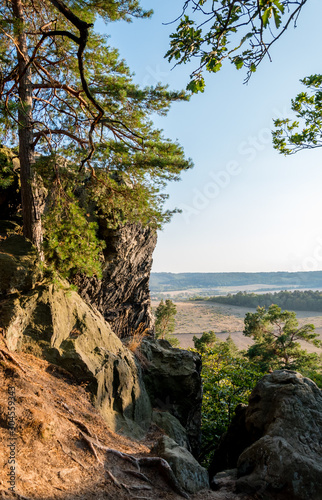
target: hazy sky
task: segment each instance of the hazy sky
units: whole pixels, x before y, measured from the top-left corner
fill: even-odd
[[[168,206],[181,208],[184,212],[175,216],[159,235],[154,257],[153,271],[157,272],[304,271],[322,270],[322,149],[301,152],[291,157],[280,156],[272,147],[270,132],[273,118],[289,115],[290,99],[304,88],[299,82],[300,78],[322,71],[320,64],[322,41],[321,21],[322,15],[322,0],[310,0],[304,8],[296,29],[290,29],[275,46],[271,53],[274,62],[264,61],[247,86],[243,84],[244,72],[235,70],[229,63],[217,74],[208,75],[206,93],[193,96],[189,102],[175,104],[166,118],[156,118],[155,124],[164,130],[164,135],[179,142],[184,148],[187,156],[192,158],[195,166],[191,171],[183,174],[181,182],[170,184],[167,189],[170,194]],[[104,30],[111,35],[110,44],[117,47],[135,74],[135,81],[142,85],[151,85],[160,81],[178,89],[185,88],[191,67],[173,67],[163,57],[168,48],[169,36],[176,26],[161,25],[178,17],[183,0],[143,0],[142,5],[146,8],[154,8],[155,14],[151,20],[139,20],[132,23],[112,23]]]

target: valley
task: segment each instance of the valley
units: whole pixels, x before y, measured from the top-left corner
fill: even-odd
[[[225,340],[230,334],[239,349],[246,349],[253,341],[243,335],[244,323],[244,317],[247,312],[255,312],[255,309],[216,303],[202,300],[198,301],[193,301],[173,300],[177,307],[176,324],[174,335],[179,339],[181,348],[186,348],[193,347],[193,335],[201,336],[202,332],[212,330],[217,334],[220,339]],[[311,323],[315,325],[316,330],[322,338],[322,314],[318,312],[306,311],[298,311],[297,315],[300,325]],[[322,353],[322,349],[316,349],[315,347],[305,343],[305,348],[310,352],[317,351]],[[155,310],[159,302],[158,300],[152,300],[152,309]]]

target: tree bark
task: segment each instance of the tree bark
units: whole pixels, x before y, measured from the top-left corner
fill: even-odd
[[[35,156],[33,144],[33,118],[32,111],[33,97],[31,65],[28,66],[29,59],[26,35],[24,29],[25,22],[24,17],[23,5],[21,0],[13,0],[12,4],[14,16],[17,21],[17,50],[19,81],[18,84],[19,106],[18,114],[19,128],[19,150],[21,189],[23,226],[23,233],[36,247],[42,260],[44,259],[42,245],[43,237],[41,215],[42,210],[41,208],[42,204],[35,172],[33,168],[35,161]]]

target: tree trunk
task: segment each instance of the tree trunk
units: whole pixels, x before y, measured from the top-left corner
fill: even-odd
[[[35,161],[35,157],[33,143],[33,127],[32,112],[33,96],[31,66],[26,67],[29,60],[26,35],[24,28],[24,18],[23,5],[21,0],[14,0],[12,1],[14,15],[18,22],[17,27],[18,34],[17,39],[17,51],[19,78],[18,88],[19,100],[18,120],[19,122],[19,150],[21,189],[22,204],[23,226],[23,234],[27,238],[35,245],[39,253],[41,260],[43,260],[42,239],[41,205],[42,205],[35,173],[33,167]]]

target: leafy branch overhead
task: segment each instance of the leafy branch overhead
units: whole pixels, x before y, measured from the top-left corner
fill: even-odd
[[[288,118],[275,120],[274,122],[276,129],[273,133],[273,141],[275,149],[286,155],[292,154],[304,149],[312,149],[322,146],[322,75],[312,75],[300,81],[307,87],[308,91],[300,93],[291,102],[291,109],[296,115],[297,120],[292,120]]]
[[[235,0],[185,0],[177,29],[171,36],[170,48],[165,56],[171,61],[175,61],[175,65],[189,63],[196,59],[198,64],[192,71],[187,89],[194,93],[205,90],[204,71],[215,73],[221,69],[225,60],[229,61],[239,70],[244,67],[247,73],[245,79],[246,83],[265,57],[271,59],[270,50],[290,26],[296,26],[299,15],[307,0],[249,0],[245,1]],[[275,149],[286,155],[292,154],[304,149],[322,147],[322,75],[316,74],[303,79],[302,83],[307,87],[307,91],[299,94],[292,101],[292,110],[296,115],[296,121],[289,118],[275,120],[275,130],[273,134],[273,142]]]
[[[238,70],[244,67],[247,71],[246,82],[266,55],[270,58],[270,49],[291,24],[295,25],[302,8],[307,0],[249,0],[245,1],[235,0],[185,0],[177,31],[171,35],[170,48],[165,56],[171,61],[175,61],[176,65],[191,62],[194,58],[198,60],[196,69],[192,71],[187,89],[193,92],[204,91],[205,84],[203,71],[218,72],[227,58]]]

